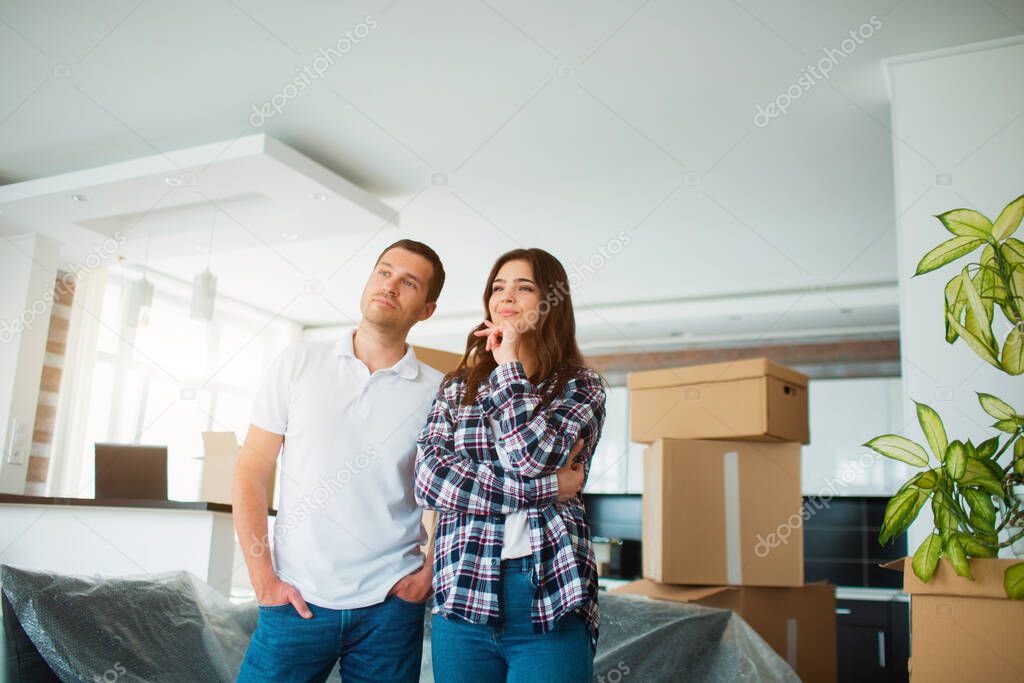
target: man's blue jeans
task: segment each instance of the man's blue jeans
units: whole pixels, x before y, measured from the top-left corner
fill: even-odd
[[[434,614],[431,623],[431,646],[434,675],[436,683],[535,683],[548,681],[562,683],[591,683],[593,679],[593,652],[589,630],[579,616],[570,614],[560,619],[554,630],[546,634],[534,634],[530,616],[534,589],[532,557],[502,561],[502,624],[498,626],[474,624],[453,616],[447,618]]]
[[[336,662],[345,683],[378,682],[413,683],[419,680],[423,641],[424,605],[411,603],[391,595],[382,603],[359,609],[335,610],[308,604],[313,615],[312,619],[303,619],[290,604],[259,608],[258,622],[241,667],[238,682],[257,682],[325,681]]]

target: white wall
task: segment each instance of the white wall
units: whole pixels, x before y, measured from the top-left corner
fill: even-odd
[[[961,340],[951,346],[944,341],[943,287],[956,271],[956,266],[978,258],[964,259],[932,273],[911,279],[920,257],[950,235],[933,216],[955,208],[973,208],[994,219],[1007,203],[1024,192],[1024,88],[1020,88],[1024,71],[1024,37],[888,61],[892,100],[893,139],[898,227],[901,344],[905,416],[914,417],[913,399],[932,405],[944,419],[950,438],[982,440],[996,433],[987,427],[993,421],[979,408],[974,391],[990,392],[1024,410],[1024,378],[1011,378],[980,360]],[[930,512],[926,511],[910,533],[911,552],[930,530]],[[925,441],[915,421],[907,427],[906,436]],[[1009,330],[1005,328],[996,333],[1000,341]]]
[[[59,254],[58,247],[47,238],[37,235],[26,235],[0,240],[0,437],[2,441],[0,464],[0,492],[21,494],[24,490],[28,461],[28,447],[31,443],[31,433],[35,416]],[[8,463],[12,420],[22,421],[24,428],[24,461],[19,464]]]

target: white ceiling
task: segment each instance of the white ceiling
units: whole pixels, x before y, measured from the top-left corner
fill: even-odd
[[[0,2],[0,180],[16,183],[209,144],[230,158],[233,140],[265,132],[383,201],[401,218],[367,227],[318,220],[300,230],[286,217],[310,211],[308,191],[274,194],[239,181],[232,202],[177,204],[185,187],[128,216],[89,200],[90,207],[136,226],[122,252],[131,262],[143,259],[146,233],[151,232],[150,266],[186,280],[207,264],[202,237],[218,214],[211,264],[223,293],[308,325],[345,324],[358,315],[358,294],[376,252],[401,235],[424,239],[440,252],[450,274],[437,319],[424,324],[417,337],[456,349],[479,310],[484,275],[497,253],[517,245],[540,246],[558,255],[571,271],[626,234],[630,242],[577,287],[581,340],[590,347],[682,345],[701,341],[893,333],[897,322],[894,218],[913,207],[893,207],[892,160],[892,141],[882,58],[1024,34],[1024,0],[704,3],[663,0],[620,2],[308,2],[198,0],[191,2]],[[755,113],[874,16],[881,26],[767,126],[754,125]],[[249,116],[347,34],[366,35],[258,128]],[[9,215],[0,215],[0,233],[25,229]],[[310,280],[323,282],[323,293],[306,293]],[[101,232],[113,223],[86,224]]]

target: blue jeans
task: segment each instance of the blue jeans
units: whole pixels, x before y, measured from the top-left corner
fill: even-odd
[[[431,621],[432,635],[431,644],[434,678],[437,683],[543,682],[574,683],[591,683],[593,679],[593,652],[589,630],[579,616],[571,613],[559,620],[554,630],[545,634],[534,633],[531,621],[531,604],[536,586],[533,577],[533,558],[527,557],[502,561],[502,623],[497,626],[474,624],[454,616],[445,617],[435,614]]]
[[[334,610],[308,603],[313,618],[304,620],[290,604],[278,606],[260,606],[257,625],[245,655],[237,682],[325,681],[336,662],[345,683],[374,682],[414,683],[419,680],[423,642],[424,606],[391,596],[381,603],[367,607],[347,610]]]

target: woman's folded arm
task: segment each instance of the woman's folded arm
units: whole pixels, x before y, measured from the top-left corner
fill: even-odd
[[[592,436],[599,434],[604,421],[606,393],[598,375],[590,371],[569,380],[554,406],[541,407],[542,397],[537,388],[528,380],[521,364],[514,362],[497,366],[490,376],[491,400],[500,413],[499,421],[501,434],[496,445],[508,458],[515,472],[525,478],[538,477],[552,473],[567,463],[568,456],[577,439],[583,437],[588,441],[586,455],[590,455],[597,441]]]
[[[558,491],[557,476],[553,474],[532,478],[523,478],[511,472],[505,472],[482,463],[476,463],[454,452],[454,418],[450,401],[457,397],[445,387],[436,398],[418,440],[415,467],[415,497],[418,504],[428,509],[444,510],[481,515],[507,514],[520,509],[541,507],[556,502]]]

